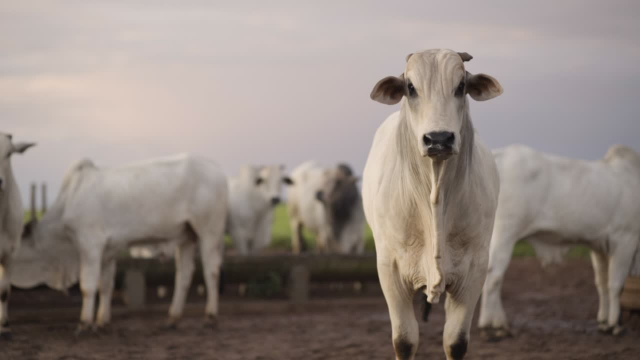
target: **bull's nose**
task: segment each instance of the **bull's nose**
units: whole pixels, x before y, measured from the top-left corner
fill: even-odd
[[[271,200],[271,204],[274,205],[275,205],[279,204],[281,200],[280,199],[279,197],[273,197]]]
[[[455,140],[455,136],[453,132],[441,131],[439,132],[431,132],[423,136],[423,142],[427,151],[427,155],[432,156],[438,156],[452,153]]]
[[[323,202],[324,196],[324,195],[323,191],[317,191],[315,195],[316,199],[321,202]]]

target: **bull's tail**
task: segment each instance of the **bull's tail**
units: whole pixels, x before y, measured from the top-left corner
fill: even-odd
[[[424,292],[420,292],[420,301],[421,307],[422,319],[424,322],[428,322],[428,318],[432,307],[432,304],[427,301],[427,296]]]

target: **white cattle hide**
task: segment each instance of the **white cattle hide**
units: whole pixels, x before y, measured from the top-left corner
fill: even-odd
[[[523,145],[513,145],[494,152],[501,179],[501,191],[490,251],[489,270],[483,294],[479,325],[491,335],[502,336],[509,333],[508,321],[501,302],[500,293],[503,277],[510,261],[515,243],[519,240],[526,240],[532,245],[544,264],[558,262],[572,245],[582,244],[592,249],[592,259],[600,301],[597,318],[602,331],[620,333],[622,329],[618,323],[620,311],[619,295],[629,270],[640,239],[640,156],[630,148],[622,146],[612,146],[601,161],[587,161],[560,157],[541,153]]]
[[[446,319],[443,334],[443,345],[447,359],[462,359],[466,352],[473,313],[483,285],[488,258],[488,251],[499,191],[498,173],[491,153],[477,138],[470,119],[466,94],[477,100],[487,100],[502,94],[502,88],[494,78],[484,74],[472,75],[466,71],[463,62],[471,59],[471,55],[445,50],[430,50],[408,56],[405,72],[399,77],[387,77],[377,83],[371,94],[372,99],[387,104],[401,103],[401,110],[389,116],[376,132],[363,175],[363,196],[366,218],[372,229],[376,246],[378,275],[390,313],[393,343],[397,359],[413,359],[418,345],[418,328],[412,301],[415,292],[422,292],[429,303],[437,303],[442,293],[447,292],[445,307]]]
[[[20,192],[14,176],[11,164],[12,155],[22,153],[27,149],[36,144],[30,143],[12,143],[12,135],[0,132],[0,337],[7,338],[11,335],[8,323],[8,306],[10,291],[10,278],[14,270],[11,259],[15,251],[19,248],[23,226],[24,216]]]
[[[205,159],[187,155],[180,155],[128,166],[106,169],[97,168],[91,161],[85,160],[72,167],[65,177],[58,197],[52,207],[24,238],[24,245],[14,259],[21,269],[11,281],[17,286],[28,287],[41,283],[60,289],[66,288],[80,279],[83,301],[79,330],[84,330],[94,324],[94,299],[97,291],[100,295],[100,303],[97,315],[97,326],[104,326],[110,322],[111,314],[110,303],[113,289],[117,254],[131,245],[171,242],[177,243],[175,292],[169,313],[171,324],[175,324],[181,316],[195,265],[194,260],[196,244],[200,246],[207,293],[206,315],[210,321],[215,322],[218,309],[218,279],[222,261],[224,224],[226,220],[228,193],[226,178],[217,165]]]

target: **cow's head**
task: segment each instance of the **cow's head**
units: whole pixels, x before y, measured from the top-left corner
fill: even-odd
[[[429,157],[434,160],[445,160],[459,152],[461,143],[461,131],[467,112],[466,93],[478,101],[488,100],[501,94],[504,90],[495,78],[484,74],[473,75],[466,71],[463,62],[471,60],[472,56],[466,53],[459,53],[449,50],[430,50],[412,54],[407,57],[406,71],[399,77],[391,76],[378,81],[370,95],[372,99],[385,104],[393,105],[405,98],[402,104],[402,110],[409,123],[421,155]]]
[[[322,203],[325,211],[326,217],[331,225],[334,237],[339,240],[341,232],[345,225],[349,221],[354,205],[360,200],[359,191],[357,187],[357,182],[359,178],[353,175],[351,168],[345,164],[339,164],[338,166],[324,171],[320,189],[316,192],[316,199]]]
[[[13,143],[11,134],[0,133],[0,191],[4,191],[6,187],[6,183],[8,179],[11,169],[10,159],[13,154],[19,153],[21,154],[29,148],[35,145],[34,143],[26,143],[22,142],[18,143]]]
[[[282,184],[290,185],[294,183],[289,177],[284,174],[285,165],[269,165],[261,168],[256,179],[256,184],[264,194],[268,201],[274,206],[281,202]]]

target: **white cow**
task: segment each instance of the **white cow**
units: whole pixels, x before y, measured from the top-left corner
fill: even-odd
[[[4,133],[0,133],[0,337],[5,338],[9,338],[11,334],[8,322],[8,304],[10,292],[10,276],[12,272],[11,259],[12,255],[19,247],[23,228],[24,212],[22,205],[20,192],[13,174],[11,163],[11,156],[16,153],[22,153],[27,149],[36,144],[30,143],[13,143],[11,135]]]
[[[501,191],[490,251],[489,268],[483,295],[479,324],[490,336],[502,337],[509,333],[508,321],[501,302],[500,294],[503,277],[510,261],[514,245],[519,240],[527,240],[545,264],[559,261],[571,245],[582,244],[592,249],[592,259],[600,302],[597,318],[601,330],[618,334],[623,330],[618,323],[620,312],[619,295],[631,265],[640,237],[640,155],[628,147],[612,146],[602,160],[593,162],[559,157],[541,153],[522,145],[514,145],[494,152],[501,179]]]
[[[318,250],[322,252],[354,253],[361,254],[364,250],[364,236],[365,222],[360,193],[356,186],[357,177],[353,176],[350,168],[345,165],[329,168],[323,167],[314,162],[306,162],[297,167],[291,174],[294,185],[289,188],[288,195],[288,211],[292,236],[292,251],[299,254],[305,245],[302,232],[305,227],[315,235]]]
[[[206,318],[211,324],[215,324],[218,310],[218,282],[223,253],[223,236],[228,200],[228,191],[226,178],[216,164],[205,159],[188,155],[180,155],[123,167],[108,169],[97,168],[91,161],[85,160],[74,166],[66,175],[57,200],[41,220],[25,236],[22,247],[14,260],[20,264],[20,272],[15,272],[11,283],[23,287],[30,287],[43,282],[56,289],[65,289],[79,279],[84,298],[78,331],[83,331],[93,326],[95,295],[99,290],[100,300],[96,323],[98,327],[106,326],[111,320],[111,301],[118,253],[132,244],[149,244],[174,241],[180,245],[176,255],[175,289],[169,313],[169,325],[175,325],[181,316],[193,273],[196,244],[200,246],[207,293]]]
[[[466,71],[463,62],[471,59],[471,55],[445,50],[430,50],[409,55],[404,75],[387,77],[378,82],[371,93],[371,98],[385,104],[401,104],[400,111],[392,114],[377,130],[363,176],[363,197],[366,217],[372,228],[376,245],[378,274],[391,318],[393,344],[397,359],[413,359],[418,345],[418,327],[412,303],[414,292],[422,292],[430,303],[437,303],[445,290],[448,296],[445,303],[446,319],[443,335],[443,344],[447,359],[462,359],[466,352],[473,313],[483,285],[487,266],[489,245],[498,198],[499,178],[491,152],[476,138],[469,114],[466,94],[479,101],[491,99],[503,93],[502,86],[493,78],[484,74],[472,75]]]
[[[275,165],[260,167],[244,166],[236,177],[229,179],[229,213],[227,221],[227,230],[240,254],[249,254],[259,251],[269,245],[271,241],[271,233],[273,221],[273,209],[281,200],[282,182],[291,186],[292,180],[283,174],[285,166]]]

